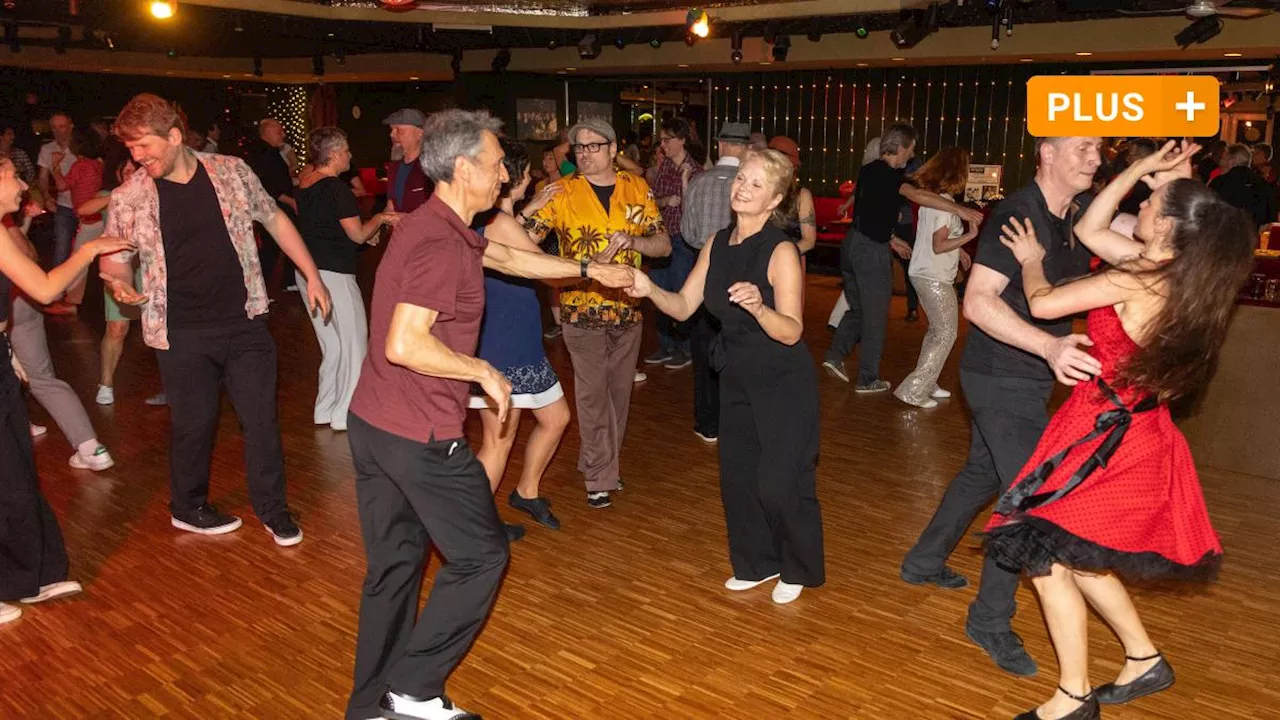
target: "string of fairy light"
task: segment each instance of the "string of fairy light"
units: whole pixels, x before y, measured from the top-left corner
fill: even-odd
[[[279,86],[268,89],[267,113],[278,120],[283,127],[287,141],[295,150],[301,162],[306,163],[307,137],[309,130],[308,97],[306,88],[301,86]]]
[[[1025,119],[1026,93],[1014,91],[1030,76],[1030,67],[1010,72],[993,68],[947,68],[857,69],[845,71],[803,71],[757,75],[725,75],[712,79],[710,121],[713,129],[725,121],[749,122],[753,131],[790,137],[801,149],[800,182],[815,191],[828,192],[857,177],[866,144],[897,119],[912,124],[918,130],[917,155],[924,159],[948,144],[968,149],[973,163],[1003,165],[1002,184],[1006,187],[1019,185],[1032,173]]]

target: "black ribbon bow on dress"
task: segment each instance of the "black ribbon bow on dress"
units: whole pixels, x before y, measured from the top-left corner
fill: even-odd
[[[1150,411],[1159,406],[1155,396],[1148,396],[1139,401],[1131,408],[1125,406],[1112,388],[1099,377],[1097,387],[1115,407],[1099,414],[1095,421],[1095,429],[1089,434],[1046,460],[1008,490],[996,506],[996,513],[1007,516],[1057,501],[1074,490],[1097,469],[1106,465],[1123,439],[1131,424],[1134,414]],[[1036,494],[1049,478],[1057,467],[1073,449],[1104,435],[1102,443],[1062,487],[1052,493]]]

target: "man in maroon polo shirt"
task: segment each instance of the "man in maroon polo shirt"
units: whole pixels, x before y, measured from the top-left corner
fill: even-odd
[[[474,641],[494,601],[508,557],[508,543],[485,472],[462,434],[470,382],[479,384],[495,402],[504,421],[509,407],[511,385],[490,364],[474,357],[484,305],[483,268],[525,278],[590,277],[610,287],[630,287],[633,273],[629,266],[569,260],[488,243],[470,228],[474,215],[491,208],[506,177],[497,135],[501,123],[485,112],[449,110],[427,117],[421,159],[423,171],[435,184],[435,192],[421,208],[401,218],[379,268],[372,301],[370,347],[350,409],[348,431],[357,476],[356,489],[367,563],[359,623],[354,685],[346,720],[382,717],[435,720],[479,718],[455,707],[444,695],[444,681]],[[431,542],[447,560],[437,574],[427,607],[415,623],[421,578]]]

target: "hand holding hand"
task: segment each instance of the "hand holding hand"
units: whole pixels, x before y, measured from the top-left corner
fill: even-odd
[[[650,297],[653,290],[653,284],[650,278],[646,274],[639,270],[632,268],[628,268],[632,270],[632,284],[624,288],[626,294],[631,297],[639,299]]]
[[[969,223],[980,224],[984,218],[983,214],[980,210],[969,208],[961,205],[956,212],[961,219]]]
[[[1030,262],[1041,262],[1045,255],[1045,249],[1038,241],[1033,227],[1029,219],[1022,223],[1016,218],[1010,218],[1010,224],[1003,225],[1000,241],[1012,251],[1019,263],[1024,265]]]
[[[1073,386],[1082,381],[1087,381],[1102,371],[1101,362],[1081,348],[1094,345],[1087,335],[1073,334],[1062,338],[1055,338],[1048,342],[1043,357],[1053,371],[1058,381],[1067,386]]]
[[[901,239],[897,237],[893,237],[890,242],[890,248],[892,252],[902,259],[910,259],[912,254],[912,250],[911,246]]]
[[[960,260],[960,265],[963,271],[968,272],[972,265],[972,258],[967,252],[962,249],[959,250],[960,255],[959,262]]]
[[[1202,149],[1198,144],[1182,141],[1179,147],[1175,147],[1175,142],[1171,140],[1155,153],[1139,160],[1134,165],[1141,172],[1143,180],[1153,191],[1177,179],[1192,178],[1194,173],[1191,163],[1193,156]]]
[[[29,382],[29,378],[25,371],[16,354],[11,355],[11,366],[16,376],[20,382],[25,384]]]
[[[759,288],[755,284],[748,282],[738,282],[728,288],[730,303],[737,304],[753,316],[758,317],[764,308],[763,301]]]
[[[588,277],[599,282],[607,287],[614,288],[630,288],[635,281],[634,279],[637,274],[631,266],[618,264],[594,264],[588,264]]]

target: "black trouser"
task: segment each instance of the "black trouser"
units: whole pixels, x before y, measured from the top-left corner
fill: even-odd
[[[888,244],[872,240],[852,228],[841,245],[841,265],[844,292],[849,308],[839,323],[825,357],[826,361],[841,364],[858,345],[859,366],[856,379],[856,385],[867,385],[879,379],[879,370],[887,333],[888,313],[892,295],[891,253]]]
[[[972,414],[972,438],[966,464],[948,487],[932,519],[903,561],[903,568],[912,574],[929,575],[939,572],[977,514],[1009,488],[1033,453],[1048,422],[1046,407],[1054,386],[1053,380],[989,376],[961,370],[961,387]],[[1007,632],[1016,607],[1015,599],[1019,575],[1002,570],[988,555],[984,561],[979,591],[969,610],[968,625],[979,631]]]
[[[694,381],[694,430],[708,437],[717,437],[719,433],[720,396],[719,389],[719,374],[713,370],[709,361],[709,346],[718,331],[718,323],[705,307],[699,308],[691,319],[691,351]]]
[[[170,507],[174,513],[190,511],[207,502],[211,462],[218,421],[221,389],[224,385],[240,422],[243,435],[248,489],[254,512],[263,522],[287,510],[282,445],[277,413],[277,350],[263,315],[254,319],[213,327],[167,329],[170,348],[156,353],[171,416],[170,469],[171,496]]]
[[[356,493],[367,564],[360,610],[353,690],[346,713],[347,720],[364,720],[378,716],[378,701],[387,689],[423,699],[442,695],[446,679],[473,643],[494,602],[508,559],[508,543],[484,469],[464,438],[421,443],[377,429],[352,412],[348,416],[349,440],[356,472]],[[421,616],[417,612],[424,566],[432,543],[444,558]]]
[[[721,406],[719,448],[721,493],[726,519],[730,558],[735,577],[741,580],[758,580],[780,573],[781,581],[815,588],[825,582],[823,535],[820,508],[816,495],[815,480],[819,443],[819,414],[816,373],[802,344],[804,365],[742,377],[729,367],[721,374]],[[755,362],[757,357],[745,357],[739,352],[735,361]]]
[[[284,253],[270,233],[262,225],[257,225],[261,240],[259,251],[260,262],[265,285],[268,293],[290,285],[294,283],[294,272],[295,268],[291,260]],[[290,207],[277,203],[280,209],[296,227],[298,219]],[[274,274],[277,267],[281,268],[278,281]]]
[[[919,298],[918,294],[910,280],[909,268],[910,262],[910,257],[904,258],[894,253],[893,257],[902,268],[904,273],[906,303],[908,313],[917,312],[919,305]]]
[[[8,336],[0,331],[0,601],[13,601],[38,595],[41,586],[67,580],[69,564],[61,531],[56,518],[40,490],[36,469],[25,401],[20,383],[12,369]]]

